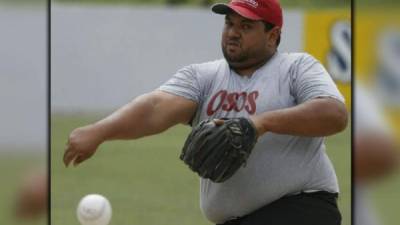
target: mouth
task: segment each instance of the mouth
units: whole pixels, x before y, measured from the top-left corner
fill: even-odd
[[[240,43],[231,41],[230,41],[226,43],[226,48],[228,52],[233,53],[234,53],[240,50]]]
[[[227,44],[227,46],[240,47],[240,43],[231,41],[228,41]]]

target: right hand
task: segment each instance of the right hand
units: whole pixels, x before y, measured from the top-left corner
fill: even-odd
[[[68,139],[65,150],[63,160],[66,167],[68,167],[71,162],[73,162],[73,165],[76,166],[89,158],[95,153],[98,147],[103,141],[99,134],[91,125],[79,128],[72,131]]]

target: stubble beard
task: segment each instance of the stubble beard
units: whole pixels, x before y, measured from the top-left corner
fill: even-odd
[[[226,60],[230,66],[234,68],[238,68],[245,67],[246,61],[248,61],[249,57],[249,55],[245,52],[241,52],[237,54],[233,55],[228,53],[227,47],[222,46],[222,49],[223,55]]]
[[[273,54],[270,53],[264,56],[256,56],[256,54],[250,54],[249,52],[243,51],[237,54],[233,55],[229,54],[227,48],[222,45],[222,49],[223,55],[226,60],[231,68],[236,69],[245,69],[250,68],[255,66],[257,67],[265,63],[270,59]],[[254,60],[258,58],[260,60]]]

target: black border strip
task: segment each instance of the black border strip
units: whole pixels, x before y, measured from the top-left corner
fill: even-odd
[[[48,119],[47,128],[47,148],[48,150],[47,155],[48,165],[47,163],[48,173],[47,183],[48,191],[48,203],[47,220],[47,224],[51,225],[51,0],[46,0],[47,6],[47,94],[48,98],[47,99],[47,115]]]

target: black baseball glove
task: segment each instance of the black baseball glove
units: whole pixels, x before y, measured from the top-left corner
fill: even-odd
[[[223,182],[230,178],[242,165],[244,165],[257,140],[257,132],[252,122],[246,118],[239,118],[225,119],[214,120],[208,119],[201,122],[193,129],[186,140],[180,157],[194,172],[198,173],[201,177],[206,178],[218,183]]]

